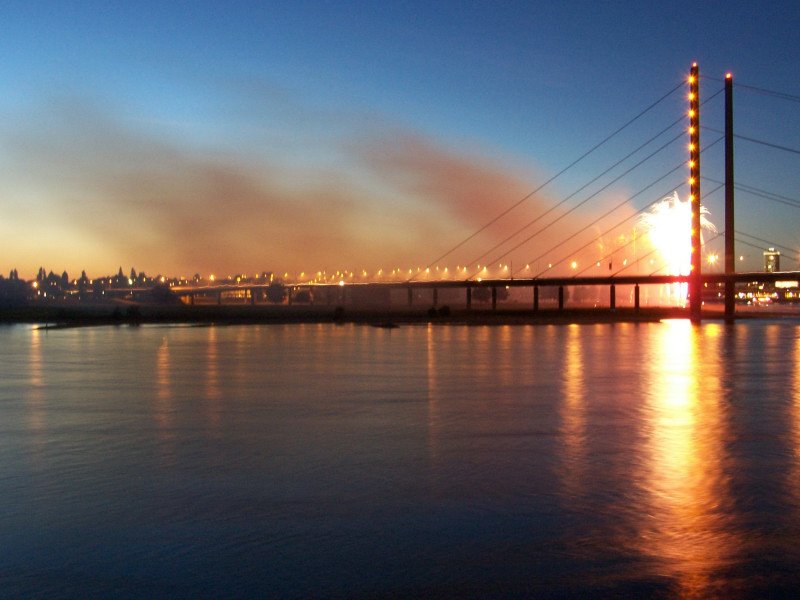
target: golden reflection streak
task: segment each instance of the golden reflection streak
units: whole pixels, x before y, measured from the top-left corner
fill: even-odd
[[[563,441],[563,473],[562,478],[568,497],[577,497],[583,490],[583,483],[585,456],[586,417],[585,396],[585,369],[580,325],[570,324],[567,330],[566,346],[564,350],[564,364],[562,381],[563,387],[563,401],[560,406],[561,418],[561,434]]]
[[[783,348],[781,348],[781,326],[777,324],[770,324],[765,327],[764,332],[765,343],[764,348],[766,357],[779,356],[783,355]],[[762,362],[762,368],[767,372],[777,372],[782,368],[779,360],[771,360],[767,359]]]
[[[174,410],[171,383],[171,359],[168,338],[164,335],[156,354],[156,388],[154,412],[154,416],[159,432],[159,437],[163,442],[174,437],[173,426],[173,414]]]
[[[511,348],[512,340],[512,331],[516,331],[511,325],[502,325],[497,329],[493,331],[498,335],[495,341],[495,350],[490,358],[496,366],[496,374],[499,379],[498,384],[504,387],[513,385],[513,377],[515,370],[516,361],[512,354]]]
[[[209,419],[212,425],[215,429],[219,427],[220,419],[220,407],[219,402],[222,397],[219,380],[219,360],[218,337],[217,328],[213,326],[206,329],[208,334],[206,347],[205,382],[205,395],[209,402]]]
[[[794,459],[793,464],[789,478],[790,492],[792,495],[797,509],[800,510],[800,326],[795,328],[795,336],[792,359],[794,367],[792,379],[792,389],[793,391],[791,408],[790,409],[792,453]]]
[[[261,333],[261,328],[240,326],[235,329],[235,348],[240,349],[237,351],[248,351],[243,349],[258,347],[260,340],[252,338],[256,336],[260,337]],[[249,379],[249,375],[247,365],[249,361],[243,360],[235,360],[233,363],[233,373],[228,375],[235,381],[234,385],[246,384]],[[286,334],[285,328],[282,327],[276,331],[280,337],[280,342],[276,338],[276,343],[285,343],[283,338]]]
[[[433,324],[428,324],[426,332],[427,386],[428,399],[427,406],[427,430],[428,452],[432,464],[438,463],[440,455],[440,434],[442,418],[439,400],[438,370],[437,365],[435,330]],[[444,330],[449,335],[453,328],[438,328],[440,334]],[[445,346],[449,345],[450,340],[446,340]]]
[[[720,326],[706,325],[702,330],[686,321],[666,321],[659,327],[660,337],[657,350],[653,355],[655,379],[646,409],[649,425],[644,460],[643,485],[648,506],[641,516],[639,551],[656,559],[665,573],[675,578],[680,588],[680,595],[687,597],[706,596],[714,592],[714,572],[730,561],[740,541],[730,519],[731,494],[728,481],[724,477],[726,457],[725,436],[729,428],[722,413],[724,400],[720,383],[719,360],[704,356],[719,353]]]
[[[38,328],[31,328],[28,361],[28,384],[25,396],[28,413],[29,426],[34,438],[37,454],[43,445],[43,437],[46,433],[44,389],[45,385],[42,352],[42,338],[43,334]]]

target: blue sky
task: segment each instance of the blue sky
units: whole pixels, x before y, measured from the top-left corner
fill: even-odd
[[[498,3],[348,2],[5,2],[0,9],[0,232],[6,238],[0,268],[31,276],[37,268],[104,273],[122,266],[175,274],[269,270],[370,269],[427,264],[542,183],[685,78],[690,62],[698,60],[703,76],[722,78],[729,69],[737,82],[800,96],[800,6],[793,2],[672,2],[508,2]],[[686,99],[682,89],[608,146],[562,176],[508,218],[442,263],[466,263],[585,183],[612,162],[681,115]],[[504,259],[520,264],[540,254],[681,160],[684,152],[679,143]],[[737,133],[793,148],[800,147],[798,104],[737,89]],[[737,141],[737,176],[741,182],[795,199],[800,182],[797,155]],[[742,196],[737,228],[794,249],[798,209]],[[721,178],[720,144],[703,157],[706,176]],[[709,102],[702,123],[722,129],[720,95]],[[715,221],[722,226],[721,193],[706,199]],[[656,188],[619,214],[632,213],[664,191]],[[704,78],[702,92],[707,98],[723,84]],[[754,268],[759,265],[758,248],[741,247]],[[616,235],[601,223],[594,235]],[[704,144],[716,134],[704,131]]]

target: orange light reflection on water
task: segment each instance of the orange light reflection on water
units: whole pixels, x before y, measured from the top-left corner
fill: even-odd
[[[45,385],[42,350],[43,334],[40,330],[33,328],[31,334],[28,358],[28,379],[24,399],[27,409],[29,427],[32,434],[33,444],[32,456],[38,461],[42,459],[41,452],[44,447],[47,431],[46,406],[44,394]]]
[[[564,362],[562,379],[563,399],[561,406],[561,433],[564,445],[562,456],[562,480],[568,497],[579,497],[583,491],[586,444],[585,369],[582,344],[582,326],[573,323],[567,329],[567,342],[564,351]]]
[[[662,323],[657,349],[652,354],[653,381],[646,405],[648,425],[642,455],[642,480],[644,503],[638,526],[638,551],[655,559],[662,574],[675,580],[683,597],[712,596],[716,585],[712,575],[731,561],[740,541],[731,516],[731,491],[724,466],[727,459],[726,436],[730,429],[726,420],[725,399],[720,385],[719,360],[704,360],[704,353],[719,352],[721,326],[694,327],[687,321],[670,321]]]
[[[172,368],[169,344],[167,336],[163,336],[156,353],[155,376],[155,388],[153,415],[157,427],[159,439],[163,442],[172,441],[175,436],[174,427],[175,410],[172,387]],[[166,448],[166,453],[169,458],[173,459],[171,448]]]
[[[208,402],[208,416],[211,426],[215,431],[220,425],[221,404],[222,396],[220,383],[219,362],[219,343],[216,327],[209,327],[206,343],[205,364],[205,395]]]
[[[800,512],[800,327],[796,328],[794,345],[792,352],[793,363],[794,367],[792,381],[792,392],[790,411],[790,438],[793,444],[792,449],[792,454],[794,458],[793,467],[789,475],[789,480],[790,492],[794,499],[795,504]]]
[[[432,324],[428,324],[426,332],[426,349],[427,385],[427,440],[429,457],[432,464],[438,463],[440,456],[440,440],[443,418],[439,401],[439,385],[438,380],[439,370],[437,366],[437,351],[435,335],[435,328]]]

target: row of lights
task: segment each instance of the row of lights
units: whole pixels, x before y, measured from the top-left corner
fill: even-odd
[[[419,267],[406,269],[398,268],[388,271],[381,268],[374,272],[373,279],[390,278],[401,278],[405,279],[417,275],[429,275],[433,273],[437,273],[445,277],[451,274],[468,276],[472,272],[478,282],[493,272],[500,277],[511,274],[511,265],[500,263],[495,271],[486,265],[478,265],[473,272],[467,266],[458,265],[452,270],[448,267]],[[290,278],[290,272],[283,272],[283,281],[292,281],[306,283],[336,283],[343,285],[348,281],[359,279],[364,280],[370,278],[370,274],[365,268],[357,271],[351,270],[338,270],[329,274],[325,270],[307,274],[304,270]],[[720,256],[716,253],[711,253],[706,256],[708,264],[714,266],[718,261]],[[235,280],[238,284],[247,279],[246,275],[230,276],[228,280]],[[571,270],[576,271],[581,263],[577,260],[572,260],[569,264]],[[627,267],[631,262],[626,258],[621,261],[621,267]],[[208,278],[210,282],[215,282],[218,278],[213,273]],[[597,260],[594,267],[599,268],[603,265],[603,261]],[[524,270],[530,274],[531,268],[530,264],[526,264]],[[655,260],[651,258],[647,261],[649,265],[655,265]],[[547,269],[552,269],[554,263],[547,263]],[[270,282],[275,279],[271,274],[268,278]],[[262,275],[256,275],[253,279],[260,279]],[[739,256],[740,261],[744,261],[744,256]]]

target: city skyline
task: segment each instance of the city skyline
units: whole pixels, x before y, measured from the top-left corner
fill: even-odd
[[[0,103],[0,197],[4,243],[2,267],[30,280],[41,265],[70,272],[114,273],[119,265],[173,274],[322,270],[424,266],[549,179],[607,134],[683,80],[692,60],[700,62],[705,97],[710,97],[723,74],[731,70],[737,83],[797,94],[799,37],[793,26],[800,11],[793,3],[648,6],[571,3],[560,6],[420,4],[330,6],[318,3],[194,5],[148,3],[108,8],[92,3],[9,3],[2,9],[3,93]],[[633,142],[626,140],[556,180],[447,264],[464,264],[581,186]],[[800,120],[776,98],[753,97],[744,90],[736,98],[737,132],[785,146],[797,145]],[[737,181],[793,198],[798,184],[796,159],[742,143],[737,146]],[[739,195],[737,210],[745,232],[793,248],[794,212]],[[635,174],[567,220],[579,227],[684,157],[680,140],[647,174]],[[505,259],[520,264],[560,241],[570,228],[559,226]],[[682,113],[685,96],[680,89],[653,120],[651,129]],[[721,125],[719,105],[709,101],[704,139],[711,143]],[[720,178],[720,144],[703,160],[708,178]],[[703,199],[717,225],[723,223],[720,192]],[[760,267],[759,251],[744,248],[753,269]],[[650,203],[673,190],[653,190]],[[622,216],[643,207],[632,202]]]

